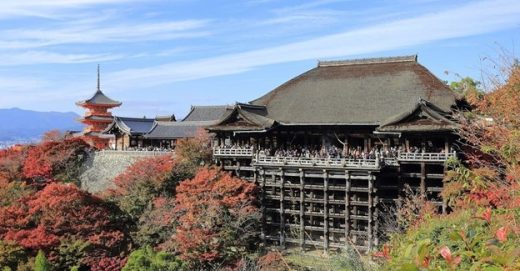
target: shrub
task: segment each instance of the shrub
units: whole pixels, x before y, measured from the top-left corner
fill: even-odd
[[[127,170],[115,178],[114,183],[116,188],[108,192],[108,197],[110,197],[117,203],[119,207],[137,221],[154,198],[160,194],[173,192],[164,188],[172,185],[166,183],[173,181],[172,171],[175,164],[173,158],[169,155],[147,158],[139,161],[130,166]]]
[[[188,270],[183,262],[178,259],[173,255],[163,251],[155,252],[149,245],[144,247],[131,253],[126,264],[122,270],[123,271],[175,271]]]
[[[0,241],[0,267],[7,267],[13,270],[16,270],[18,263],[22,262],[27,261],[27,254],[22,247],[11,242],[6,242]]]
[[[45,254],[40,250],[37,255],[35,259],[35,263],[34,268],[35,271],[49,271],[51,270],[51,266],[46,257],[45,258]]]
[[[167,247],[171,246],[165,243],[171,238],[175,231],[177,223],[177,218],[173,210],[175,206],[175,198],[160,197],[153,199],[152,208],[143,214],[140,218],[137,225],[137,230],[133,235],[135,241],[141,246],[150,246],[154,247],[160,244]]]
[[[194,138],[188,138],[179,140],[176,146],[175,150],[176,154],[176,158],[179,163],[183,164],[188,168],[190,172],[194,175],[198,168],[205,165],[210,165],[212,157],[211,141],[211,137],[208,132],[203,129],[199,129],[196,134]]]

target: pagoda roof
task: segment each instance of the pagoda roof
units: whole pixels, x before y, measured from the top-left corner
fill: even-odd
[[[99,89],[98,89],[93,96],[89,99],[77,102],[76,104],[80,106],[87,105],[103,105],[116,107],[114,106],[120,106],[122,103],[118,101],[113,100],[108,97]]]
[[[381,58],[361,59],[341,61],[320,61],[316,67],[288,81],[261,97],[250,102],[251,105],[264,106],[266,114],[261,116],[275,121],[283,125],[372,125],[377,126],[384,122],[389,116],[400,114],[404,108],[413,108],[420,98],[424,98],[443,111],[449,111],[456,103],[457,98],[447,85],[440,80],[427,69],[417,62],[417,55],[409,56]]]
[[[113,117],[111,116],[105,116],[89,115],[91,116],[86,116],[80,119],[81,120],[85,120],[102,121],[106,121],[108,122],[113,121]]]

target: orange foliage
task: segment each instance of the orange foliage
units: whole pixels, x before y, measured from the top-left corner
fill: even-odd
[[[24,164],[23,171],[24,177],[32,179],[36,181],[42,181],[46,182],[51,181],[56,178],[66,181],[71,181],[63,178],[73,177],[69,173],[74,170],[75,167],[80,166],[75,164],[81,157],[80,155],[85,153],[89,147],[87,143],[78,138],[73,138],[60,141],[45,141],[28,149],[27,157]]]
[[[195,137],[191,138],[182,139],[178,141],[175,150],[176,154],[176,158],[180,163],[184,163],[192,165],[195,168],[210,162],[212,156],[211,141],[211,137],[209,133],[205,130],[201,128],[197,130]]]
[[[117,221],[114,216],[115,214],[109,205],[88,193],[80,190],[75,185],[49,184],[39,192],[23,197],[9,206],[0,207],[0,239],[7,241],[13,241],[32,252],[43,249],[52,261],[56,256],[54,251],[62,241],[70,238],[90,243],[92,247],[87,258],[91,257],[93,262],[108,257],[114,256],[125,250],[129,239],[125,229],[124,221]]]
[[[454,191],[460,195],[466,195],[457,204],[462,205],[492,206],[497,207],[502,206],[506,207],[518,204],[520,200],[520,165],[520,66],[513,66],[509,71],[506,81],[478,99],[471,100],[474,107],[473,118],[461,118],[461,128],[459,132],[462,139],[466,142],[464,155],[469,168],[464,174],[451,172],[448,176],[448,182],[445,194],[449,194]],[[450,181],[460,177],[464,182],[454,182]]]
[[[23,166],[25,161],[26,153],[26,148],[18,146],[16,146],[4,150],[0,150],[0,182],[4,182],[21,181],[23,178]]]
[[[230,260],[244,250],[253,237],[254,229],[257,225],[258,211],[255,202],[256,185],[233,177],[228,173],[221,172],[214,168],[201,168],[194,178],[180,183],[177,189],[175,212],[179,215],[177,231],[173,238],[176,245],[176,249],[180,254],[181,259],[202,264],[223,260]],[[231,251],[230,247],[235,249],[235,256]]]
[[[258,261],[258,265],[260,268],[260,270],[264,270],[281,271],[290,270],[290,268],[283,257],[281,253],[277,251],[270,251],[265,255],[259,258]]]
[[[125,195],[141,183],[145,182],[150,184],[155,187],[161,187],[164,183],[166,179],[170,176],[175,163],[171,155],[165,155],[144,159],[139,161],[130,166],[127,170],[114,179],[114,183],[117,188],[112,192],[118,195]]]

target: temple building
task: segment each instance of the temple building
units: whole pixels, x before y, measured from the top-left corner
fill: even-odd
[[[111,122],[102,132],[103,135],[110,138],[107,148],[114,150],[127,150],[144,151],[151,150],[169,151],[175,148],[177,140],[181,139],[194,137],[199,130],[203,130],[207,127],[213,125],[224,116],[224,114],[234,108],[229,106],[192,106],[190,111],[186,117],[180,121],[176,121],[175,115],[163,116],[159,116],[153,119],[148,118],[114,117]]]
[[[104,134],[103,132],[109,124],[114,120],[110,109],[121,106],[121,102],[113,100],[108,97],[101,91],[100,84],[100,77],[99,66],[98,64],[97,77],[97,89],[93,96],[89,99],[77,102],[76,105],[86,109],[85,116],[78,120],[87,126],[83,129],[83,132],[79,134],[84,137],[88,143],[99,148],[103,148],[107,147],[111,136]]]
[[[156,121],[151,130],[143,137],[154,147],[174,149],[178,139],[195,137],[198,131],[203,130],[210,126],[215,124],[229,111],[233,109],[233,107],[227,106],[223,106],[192,106],[190,111],[186,117],[180,121],[176,122],[166,121]]]
[[[110,140],[108,147],[114,150],[126,150],[134,148],[139,149],[149,145],[149,142],[146,142],[143,136],[150,131],[156,119],[142,118],[120,117],[116,116],[103,132],[103,134],[114,135]]]
[[[320,246],[327,250],[352,245],[361,250],[368,251],[380,244],[386,233],[391,230],[385,220],[393,219],[393,214],[388,212],[389,207],[400,206],[408,188],[430,200],[442,212],[447,212],[447,206],[440,196],[446,161],[455,155],[457,137],[453,132],[458,126],[451,117],[460,102],[449,87],[418,62],[416,56],[395,57],[337,61],[320,61],[316,67],[288,81],[261,97],[248,103],[238,103],[207,129],[216,134],[214,141],[214,159],[224,169],[240,177],[256,183],[261,187],[262,225],[262,237],[264,241],[285,247],[293,245],[304,248]]]

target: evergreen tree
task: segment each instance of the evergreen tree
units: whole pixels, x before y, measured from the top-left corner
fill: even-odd
[[[49,271],[51,270],[51,266],[47,259],[46,258],[44,253],[40,250],[37,255],[35,259],[35,265],[34,270],[37,271]]]

